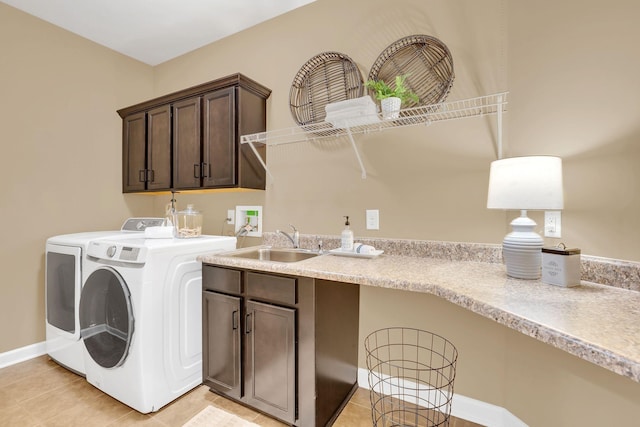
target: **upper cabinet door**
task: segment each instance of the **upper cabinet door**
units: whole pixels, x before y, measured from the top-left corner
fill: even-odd
[[[145,112],[141,112],[124,117],[123,122],[123,192],[132,192],[145,190],[146,176],[146,164],[145,160],[146,148],[146,135],[145,131],[146,127],[146,116]]]
[[[171,167],[171,105],[166,105],[149,111],[147,115],[147,134],[148,138],[147,145],[147,190],[167,190],[171,188],[171,180],[172,176]]]
[[[203,149],[202,153],[204,174],[202,187],[236,186],[237,182],[237,154],[236,115],[236,87],[231,87],[203,95]]]
[[[204,171],[201,164],[201,97],[193,97],[173,104],[173,188],[179,189],[200,188],[202,175]]]

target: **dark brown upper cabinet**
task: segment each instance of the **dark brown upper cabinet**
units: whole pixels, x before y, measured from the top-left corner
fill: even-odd
[[[240,74],[229,76],[129,107],[117,111],[123,120],[123,192],[133,192],[228,188],[241,188],[264,189],[266,182],[264,169],[250,147],[239,143],[241,135],[262,132],[266,130],[266,100],[271,93],[269,89]],[[259,154],[266,160],[265,147],[258,147]]]

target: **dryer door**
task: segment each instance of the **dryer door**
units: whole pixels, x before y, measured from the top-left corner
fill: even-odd
[[[122,365],[127,357],[134,329],[134,319],[129,289],[120,274],[115,270],[109,267],[102,267],[91,273],[83,286],[80,302],[80,319],[81,335],[88,353],[97,364],[105,368],[113,368]]]

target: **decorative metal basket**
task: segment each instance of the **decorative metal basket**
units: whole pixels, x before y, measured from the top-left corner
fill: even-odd
[[[420,427],[449,426],[458,352],[454,345],[444,338],[433,333],[412,328],[392,327],[376,331],[365,337],[366,362],[368,371],[373,427]]]
[[[354,61],[346,55],[338,52],[325,52],[315,56],[307,61],[298,72],[295,77],[290,92],[290,107],[293,118],[301,126],[322,122],[326,115],[325,106],[331,103],[361,97],[364,91],[364,83],[361,73]]]

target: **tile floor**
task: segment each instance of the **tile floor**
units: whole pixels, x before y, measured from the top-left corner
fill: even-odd
[[[282,427],[284,424],[213,393],[205,386],[198,387],[155,413],[143,415],[96,389],[82,377],[72,373],[56,364],[45,355],[0,370],[0,425],[8,427],[54,427],[61,426],[68,427],[131,426],[154,427],[180,427],[209,404],[218,407],[264,427]],[[340,427],[357,427],[371,426],[371,420],[368,390],[358,389],[333,426]],[[480,427],[476,424],[458,419],[452,419],[451,427]]]

